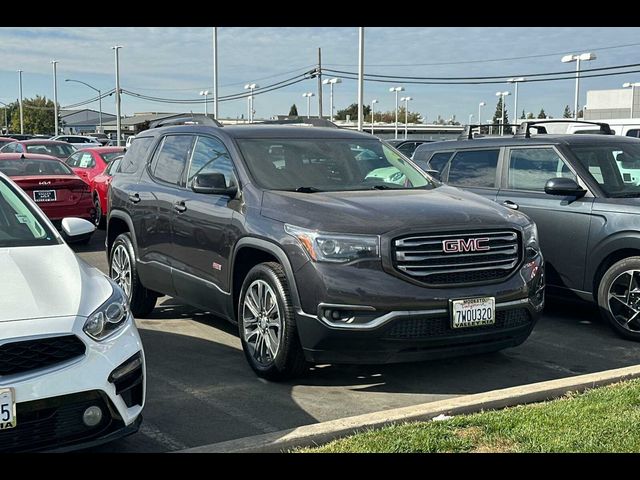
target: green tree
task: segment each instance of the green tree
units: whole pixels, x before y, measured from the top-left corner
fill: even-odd
[[[502,110],[503,98],[504,97],[500,96],[497,103],[492,123],[495,125],[502,123]],[[504,114],[504,124],[509,124],[508,110],[505,105]],[[507,128],[505,131],[509,129]]]
[[[348,114],[351,120],[357,120],[358,116],[358,103],[353,103],[346,108],[341,110],[338,110],[334,118],[338,120],[346,120]],[[365,121],[370,114],[371,108],[367,105],[363,105],[363,112]]]
[[[291,107],[288,115],[291,116],[298,116],[298,112],[296,104],[294,103]]]
[[[522,111],[522,115],[521,115],[520,119],[526,119],[526,116],[524,108]]]
[[[36,95],[36,98],[23,99],[24,132],[32,134],[53,134],[55,129],[54,114],[54,105],[52,100]],[[20,118],[19,107],[13,110],[11,118],[11,132],[20,132]]]
[[[395,111],[391,110],[392,111],[380,112],[376,112],[376,120],[379,121],[389,123],[395,123]],[[407,117],[408,123],[421,123],[419,119],[420,115],[418,112],[413,112],[409,111]],[[405,123],[405,110],[403,106],[398,108],[398,123]],[[370,115],[364,119],[369,123],[371,120]]]
[[[546,119],[547,117],[546,112],[545,114],[544,108],[541,108],[541,109],[537,117],[539,119]]]
[[[567,104],[564,109],[563,118],[572,118],[573,116],[572,112],[569,106]]]

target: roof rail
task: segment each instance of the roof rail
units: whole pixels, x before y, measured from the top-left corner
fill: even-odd
[[[149,128],[157,128],[165,126],[178,125],[200,125],[222,127],[223,125],[218,121],[204,114],[197,114],[188,113],[184,114],[180,114],[180,116],[176,116],[152,121],[149,122]]]
[[[322,127],[339,128],[335,123],[323,118],[285,118],[287,119],[267,120],[257,122],[253,122],[253,124],[280,125],[297,125],[304,124],[309,126]]]
[[[599,126],[601,134],[612,135],[614,134],[609,125],[609,124],[602,122],[594,122],[577,120],[567,119],[541,119],[539,120],[529,121],[529,120],[522,122],[518,128],[516,136],[524,135],[525,138],[530,138],[530,128],[535,128],[538,133],[547,133],[546,129],[540,124],[551,123],[573,123]]]
[[[465,126],[465,130],[462,132],[458,138],[458,140],[471,140],[474,138],[473,133],[474,128],[490,127],[501,127],[499,126],[508,127],[517,127],[520,125],[514,124],[491,123],[493,124],[470,124]]]

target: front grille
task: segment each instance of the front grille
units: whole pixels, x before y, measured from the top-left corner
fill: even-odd
[[[465,328],[452,328],[450,317],[446,316],[433,318],[412,318],[397,321],[385,334],[383,338],[390,339],[420,339],[447,336],[452,336],[460,334],[467,334],[476,332],[507,329],[524,326],[531,322],[531,317],[526,308],[506,310],[496,312],[496,324]]]
[[[62,447],[66,444],[84,441],[103,435],[122,426],[121,423],[113,420],[106,402],[100,393],[96,391],[92,391],[16,404],[16,411],[17,426],[12,429],[0,430],[0,452],[25,451],[40,450],[46,448]],[[101,422],[93,427],[87,427],[82,421],[83,413],[89,406],[97,406],[104,412]]]
[[[395,239],[392,245],[392,259],[395,270],[419,282],[432,286],[442,286],[458,284],[475,284],[488,283],[508,277],[516,268],[520,262],[519,234],[510,230],[496,231],[464,232],[456,233],[416,235]],[[487,250],[473,249],[476,240],[481,240],[477,246]],[[448,245],[449,252],[445,252],[444,243]]]
[[[49,337],[32,340],[10,342],[0,345],[0,376],[12,375],[50,366],[75,358],[84,354],[86,348],[84,343],[74,335],[65,335],[67,336]]]

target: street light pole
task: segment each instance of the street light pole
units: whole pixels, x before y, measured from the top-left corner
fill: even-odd
[[[315,96],[316,95],[312,92],[307,92],[302,94],[302,96],[307,98],[307,118],[310,118],[310,103],[311,97]]]
[[[99,124],[101,131],[103,126],[102,120],[102,117],[101,90],[94,87],[85,82],[77,80],[71,79],[65,79],[65,82],[73,82],[80,83],[92,89],[98,93],[99,105]]]
[[[115,64],[116,86],[116,113],[117,117],[116,121],[117,131],[117,146],[121,146],[121,104],[120,85],[119,62],[119,50],[122,46],[117,45],[112,47],[115,53]]]
[[[582,53],[584,54],[567,55],[561,58],[562,63],[576,62],[576,75],[575,88],[574,111],[574,120],[578,120],[577,119],[579,104],[579,95],[580,73],[580,61],[589,61],[594,60],[597,58],[595,54],[591,53]]]
[[[217,39],[217,27],[213,27],[213,81],[214,79],[213,88],[213,113],[214,119],[218,120],[218,62]]]
[[[24,127],[23,106],[23,99],[22,78],[22,70],[18,70],[19,76],[19,102],[20,124],[20,128],[21,134],[24,134]]]
[[[628,82],[623,84],[623,88],[631,88],[631,103],[630,114],[630,118],[634,118],[634,111],[635,91],[635,87],[636,87],[640,86],[640,82],[632,83]]]
[[[403,91],[404,91],[404,87],[400,86],[396,86],[398,87],[393,87],[389,88],[390,93],[391,92],[395,92],[395,139],[399,138],[398,137],[398,92]]]
[[[332,78],[323,80],[322,83],[323,85],[327,85],[327,83],[330,87],[330,119],[333,123],[334,118],[333,113],[334,109],[333,94],[333,88],[334,84],[341,83],[343,83],[342,82],[341,78]]]
[[[483,101],[478,103],[478,124],[480,125],[482,124],[481,115],[481,108],[487,104]],[[481,126],[479,128],[479,132],[477,133],[481,134]]]
[[[502,111],[500,129],[500,136],[504,135],[505,110],[505,101],[504,97],[510,95],[510,92],[506,91],[502,92],[496,92],[496,96],[501,96]]]
[[[405,102],[405,124],[404,139],[406,140],[408,136],[408,102],[413,98],[409,96],[405,97],[402,97],[401,100]]]
[[[373,99],[371,102],[371,133],[373,136],[374,132],[374,105],[379,102],[378,101],[377,99]]]
[[[53,66],[53,76],[54,98],[54,125],[55,131],[54,135],[58,135],[59,131],[58,107],[57,94],[57,65],[58,61],[52,59],[51,63]]]
[[[519,77],[517,78],[511,78],[507,81],[510,83],[514,83],[515,84],[514,95],[514,110],[513,114],[514,116],[514,120],[517,119],[518,109],[517,110],[518,98],[518,83],[526,80],[527,79],[523,77]]]
[[[364,27],[359,27],[359,57],[358,80],[358,131],[363,131],[364,111],[364,104],[363,106],[364,93]]]
[[[205,91],[200,91],[200,93],[199,94],[204,96],[205,98],[205,116],[209,115],[208,114],[208,108],[207,101],[208,95],[211,93],[207,90],[203,90]]]
[[[244,89],[250,90],[250,94],[248,98],[248,108],[249,110],[248,115],[248,119],[249,123],[253,123],[253,113],[254,109],[253,100],[253,90],[259,87],[256,83],[252,83],[250,84],[245,84]]]

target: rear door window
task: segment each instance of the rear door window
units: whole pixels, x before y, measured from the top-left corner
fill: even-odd
[[[190,155],[194,137],[190,135],[169,135],[164,138],[160,147],[153,159],[150,167],[153,176],[159,180],[170,184],[177,185],[181,184],[184,168]]]
[[[448,177],[448,183],[455,186],[468,187],[481,187],[496,188],[496,172],[500,149],[488,149],[486,150],[467,150],[457,152],[450,163]]]

